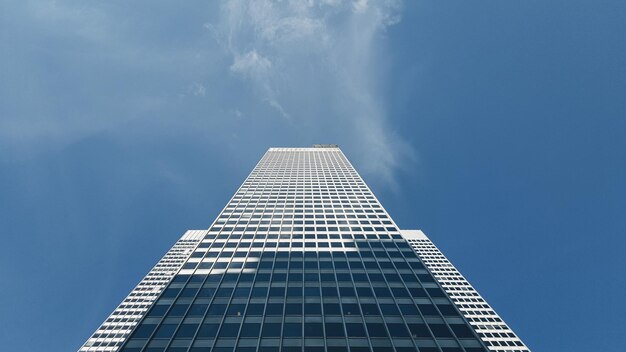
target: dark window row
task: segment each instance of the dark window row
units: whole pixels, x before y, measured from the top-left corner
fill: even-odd
[[[219,338],[288,337],[326,337],[330,338],[334,337],[405,338],[425,339],[442,338],[475,339],[474,335],[471,329],[464,324],[450,324],[436,323],[432,324],[418,323],[385,323],[363,322],[352,323],[332,322],[295,322],[275,323],[271,322],[259,323],[238,322],[236,323],[206,323],[160,324],[141,324],[134,332],[132,338],[137,339],[145,339],[198,338],[202,339],[211,338]]]

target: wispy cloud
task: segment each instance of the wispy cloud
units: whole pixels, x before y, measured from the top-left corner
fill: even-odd
[[[267,58],[260,56],[254,49],[246,54],[235,57],[235,61],[230,67],[231,71],[247,77],[261,79],[268,79],[266,77],[271,69],[272,64]]]
[[[217,139],[231,135],[235,128],[240,136],[263,133],[266,145],[274,145],[281,136],[297,136],[288,141],[339,142],[363,171],[393,184],[394,174],[404,161],[412,159],[413,149],[396,134],[387,114],[384,86],[389,83],[386,74],[390,53],[387,47],[386,30],[401,19],[401,2],[392,0],[376,1],[327,0],[323,1],[224,1],[218,4],[211,3],[216,9],[160,5],[148,17],[144,12],[145,4],[113,6],[98,2],[68,3],[42,0],[38,2],[19,2],[0,15],[4,34],[0,39],[0,61],[3,89],[0,103],[0,157],[25,151],[46,151],[61,148],[93,134],[131,134],[126,127],[129,123],[158,136],[174,130],[200,134],[211,131]],[[270,127],[262,131],[261,119]],[[233,120],[232,111],[240,111]]]
[[[400,21],[401,4],[397,1],[292,1],[264,1],[223,1],[218,21],[207,26],[221,45],[231,56],[230,72],[252,86],[258,99],[265,102],[283,116],[290,117],[296,125],[318,125],[322,130],[343,129],[342,142],[359,146],[363,153],[359,157],[365,172],[374,174],[393,184],[393,174],[403,161],[413,157],[412,148],[396,135],[386,116],[383,94],[379,87],[385,83],[384,73],[387,56],[385,41],[386,28]]]

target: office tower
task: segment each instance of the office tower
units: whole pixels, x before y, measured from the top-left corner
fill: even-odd
[[[270,148],[209,228],[203,231],[192,252],[183,254],[185,258],[167,284],[153,287],[151,302],[136,309],[133,314],[133,327],[121,330],[117,346],[105,351],[144,352],[169,351],[175,352],[288,351],[363,352],[367,351],[478,352],[487,351],[487,347],[451,296],[405,237],[336,145],[316,145],[311,148]],[[96,333],[89,344],[93,351],[101,351]]]

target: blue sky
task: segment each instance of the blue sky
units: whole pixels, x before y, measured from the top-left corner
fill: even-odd
[[[271,2],[55,1],[1,1],[0,12],[0,231],[2,235],[0,310],[0,338],[4,349],[12,351],[69,351],[78,347],[186,229],[206,229],[267,147],[338,143],[401,228],[422,228],[534,351],[622,351],[626,261],[626,4],[622,1],[370,1]]]

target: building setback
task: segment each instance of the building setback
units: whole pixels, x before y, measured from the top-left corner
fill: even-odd
[[[187,260],[206,234],[206,230],[190,230],[185,233],[141,281],[94,333],[79,350],[79,352],[118,351],[132,330],[143,317],[154,302]]]
[[[486,301],[480,295],[423,232],[418,230],[401,230],[402,235],[417,252],[422,261],[450,297],[454,303],[491,351],[508,352],[531,352],[521,340]]]
[[[290,351],[363,352],[367,351],[442,352],[529,351],[518,338],[421,232],[400,230],[336,145],[316,145],[311,148],[270,148],[213,223],[208,230],[187,232],[87,341],[79,351],[171,352]],[[463,295],[457,295],[455,284],[462,288]],[[477,305],[488,310],[468,309]]]

